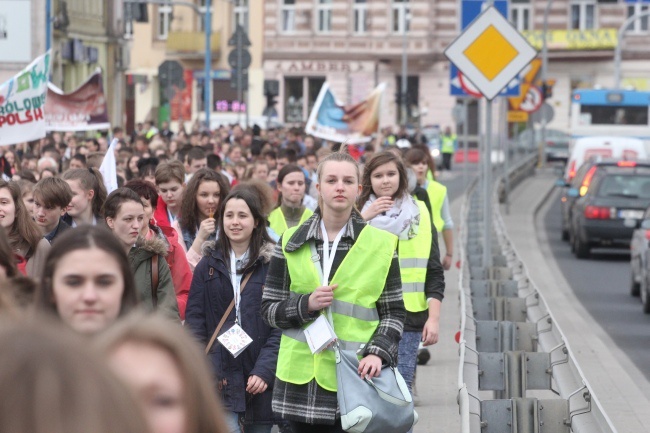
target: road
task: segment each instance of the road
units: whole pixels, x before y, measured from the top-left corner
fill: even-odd
[[[650,315],[643,314],[639,299],[630,296],[630,273],[629,254],[624,251],[600,249],[592,250],[592,257],[587,260],[579,260],[572,254],[568,243],[561,240],[561,220],[559,190],[555,190],[549,197],[547,204],[541,208],[536,226],[546,231],[549,246],[565,278],[584,307],[650,381]]]

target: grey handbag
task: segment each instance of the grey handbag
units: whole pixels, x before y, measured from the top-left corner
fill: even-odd
[[[335,344],[337,381],[337,396],[343,430],[350,433],[407,433],[417,422],[418,416],[414,409],[414,403],[406,383],[395,367],[383,367],[380,376],[370,379],[361,379],[358,373],[359,362],[355,351],[340,350]]]

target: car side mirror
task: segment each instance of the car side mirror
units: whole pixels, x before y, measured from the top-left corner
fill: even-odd
[[[567,196],[572,198],[576,198],[579,197],[579,192],[577,188],[569,188],[567,192]]]
[[[640,224],[640,228],[645,229],[650,229],[650,219],[643,219],[645,220],[641,220],[639,226]]]
[[[569,185],[570,184],[563,179],[561,178],[556,180],[555,185],[557,187],[568,187]]]

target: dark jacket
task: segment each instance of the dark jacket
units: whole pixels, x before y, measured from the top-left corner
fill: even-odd
[[[241,413],[246,412],[246,418],[252,422],[271,422],[273,418],[271,406],[272,388],[274,381],[281,334],[280,329],[273,329],[262,321],[260,310],[263,290],[273,245],[268,243],[263,248],[253,267],[252,274],[241,296],[241,327],[254,341],[236,358],[216,340],[209,355],[215,376],[216,386],[219,391],[223,405],[228,410]],[[186,310],[186,325],[196,336],[202,345],[206,346],[223,315],[233,299],[233,292],[228,263],[222,252],[213,249],[197,264],[192,282]],[[268,384],[268,388],[264,393],[254,396],[245,392],[248,377],[255,374]],[[235,324],[234,307],[220,331],[220,335]]]
[[[63,233],[71,228],[71,226],[62,219],[60,219],[58,224],[56,228],[49,233],[43,236],[51,245],[53,243],[55,239],[61,235]]]
[[[157,310],[167,317],[180,322],[178,307],[172,279],[169,267],[165,259],[167,252],[167,244],[162,240],[158,238],[153,238],[149,240],[144,240],[140,238],[135,247],[131,249],[128,255],[129,261],[134,274],[138,298],[140,302],[140,306],[149,311],[153,311],[152,280],[152,258],[158,254],[158,287],[156,292],[157,298]]]

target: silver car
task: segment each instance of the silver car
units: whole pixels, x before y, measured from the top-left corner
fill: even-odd
[[[630,246],[631,256],[631,271],[630,290],[632,296],[640,296],[644,313],[650,314],[650,271],[648,267],[650,263],[650,207],[644,212],[644,218],[640,223],[638,228],[634,230]]]

